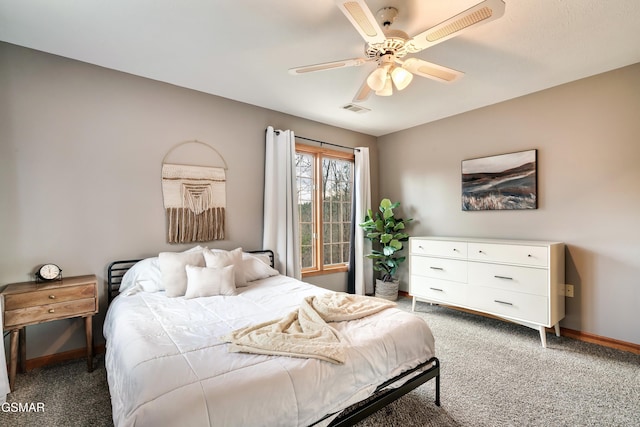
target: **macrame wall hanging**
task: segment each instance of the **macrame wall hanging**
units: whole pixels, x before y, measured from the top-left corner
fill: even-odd
[[[224,239],[226,200],[226,172],[227,166],[223,157],[211,146],[199,141],[186,141],[175,146],[164,156],[162,164],[162,183],[163,201],[167,219],[167,242],[172,243],[204,242]],[[224,167],[203,166],[167,163],[167,157],[177,149],[187,144],[199,144],[208,148],[222,161]],[[202,157],[198,156],[200,162]]]

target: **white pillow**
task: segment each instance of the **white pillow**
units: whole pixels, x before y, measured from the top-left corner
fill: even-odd
[[[246,259],[245,260],[250,257],[256,258],[263,262],[264,263],[269,266],[271,266],[271,259],[269,253],[263,252],[258,252],[252,253],[244,252],[243,255],[243,259]]]
[[[124,293],[126,290],[138,285],[138,291],[151,292],[155,292],[164,290],[162,282],[162,276],[158,257],[151,257],[142,260],[133,265],[123,276],[119,288],[119,293]],[[194,252],[201,251],[205,248],[198,245],[183,252]]]
[[[238,248],[231,251],[213,251],[209,249],[205,249],[203,252],[206,266],[210,268],[220,268],[232,265],[236,268],[234,269],[235,281],[235,286],[238,287],[246,286],[246,281],[242,261],[242,248]]]
[[[269,255],[243,253],[243,266],[246,282],[250,282],[269,277],[278,275],[280,273],[270,266],[270,260]]]
[[[187,287],[187,276],[185,267],[188,265],[203,267],[205,266],[205,261],[203,255],[203,251],[197,250],[192,250],[180,253],[170,252],[163,252],[159,254],[159,263],[162,276],[161,284],[165,288],[167,297],[176,297],[185,295]]]
[[[161,287],[161,281],[160,279],[156,280],[152,280],[140,279],[142,280],[137,280],[136,283],[140,288],[143,292],[146,292],[150,293],[162,291],[165,289]]]
[[[128,289],[133,287],[141,281],[156,282],[160,288],[161,278],[161,274],[158,257],[152,257],[141,260],[134,265],[123,275],[118,292],[123,293]]]
[[[234,280],[234,265],[230,265],[222,268],[205,268],[188,265],[185,267],[188,280],[187,289],[185,295],[185,299],[189,299],[193,298],[222,295],[227,296],[232,296],[237,294]]]
[[[160,281],[142,280],[137,280],[134,286],[129,287],[124,290],[120,292],[120,295],[130,296],[135,294],[139,292],[144,292],[151,293],[165,290],[160,288]]]

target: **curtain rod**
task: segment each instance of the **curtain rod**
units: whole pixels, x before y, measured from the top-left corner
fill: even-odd
[[[297,138],[309,141],[318,143],[322,145],[328,145],[350,150],[357,151],[361,151],[357,148],[344,146],[332,143],[322,141],[309,138],[296,135],[295,134],[295,138]]]
[[[359,152],[360,150],[357,148],[344,146],[336,144],[318,140],[305,137],[296,135],[294,134],[295,138],[297,138],[309,141],[318,143],[322,145],[328,145]],[[281,130],[274,130],[275,133],[279,135],[280,131]]]

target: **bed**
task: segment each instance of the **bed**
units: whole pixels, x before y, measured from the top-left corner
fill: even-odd
[[[106,366],[115,426],[156,426],[161,425],[210,426],[328,426],[352,425],[429,380],[435,379],[435,405],[440,405],[440,366],[435,354],[433,336],[424,319],[395,308],[387,308],[359,319],[329,323],[344,343],[345,363],[331,363],[322,359],[229,351],[231,345],[223,339],[234,331],[284,317],[298,309],[304,300],[333,297],[335,293],[279,274],[273,268],[273,254],[269,251],[242,252],[239,259],[237,251],[215,251],[220,254],[236,252],[235,272],[244,270],[245,276],[239,283],[236,275],[234,291],[202,296],[190,292],[192,274],[188,276],[186,293],[176,296],[174,286],[167,284],[172,275],[160,268],[163,252],[157,257],[116,261],[107,266],[109,308],[105,317]],[[198,272],[221,271],[204,262]],[[202,248],[197,247],[185,252],[196,252]]]

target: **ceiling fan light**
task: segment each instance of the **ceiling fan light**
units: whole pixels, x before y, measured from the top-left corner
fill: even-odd
[[[398,90],[402,90],[408,86],[411,82],[414,76],[408,71],[403,68],[395,67],[391,73],[391,77],[395,85]]]
[[[387,80],[387,71],[384,67],[379,67],[370,74],[367,78],[367,83],[369,87],[375,91],[379,91],[384,88]]]
[[[384,85],[382,89],[376,91],[376,95],[383,96],[391,96],[393,93],[392,82],[391,78],[387,77]]]

